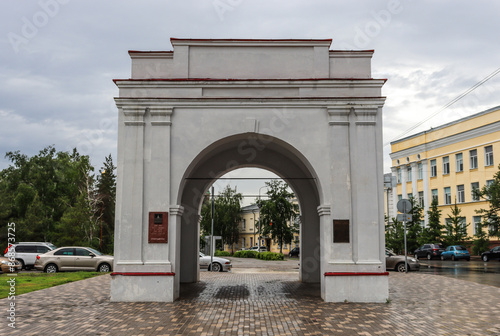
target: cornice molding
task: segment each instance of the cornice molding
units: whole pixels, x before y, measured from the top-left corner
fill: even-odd
[[[431,150],[450,145],[460,142],[470,140],[480,136],[496,132],[500,132],[500,121],[493,123],[469,130],[440,139],[424,144],[416,146],[399,151],[391,153],[390,154],[391,159],[393,160],[401,157],[405,157],[425,152]],[[465,148],[460,148],[462,149],[449,153],[460,152]],[[485,144],[479,144],[470,148],[472,148],[484,145]],[[430,157],[425,158],[430,160]]]
[[[140,97],[136,98],[115,98],[116,104],[119,108],[138,111],[147,107],[151,108],[167,106],[173,108],[183,107],[184,108],[205,108],[209,107],[218,108],[249,108],[278,107],[285,108],[289,107],[298,108],[332,108],[349,106],[355,108],[365,106],[371,106],[382,107],[385,101],[385,97],[330,97],[320,98],[316,97],[274,98],[147,98]]]

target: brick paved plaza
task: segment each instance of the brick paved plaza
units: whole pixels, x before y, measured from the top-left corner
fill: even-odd
[[[171,303],[113,303],[109,301],[110,276],[106,275],[18,296],[16,306],[16,330],[8,329],[6,318],[1,319],[0,334],[39,335],[427,335],[500,335],[500,288],[432,275],[414,273],[406,274],[390,272],[390,302],[381,304],[325,303],[319,298],[319,285],[312,286],[298,282],[296,272],[242,273],[238,271],[233,273],[219,273],[201,272],[201,283],[182,286],[181,299]],[[5,316],[9,302],[4,298],[0,303]]]

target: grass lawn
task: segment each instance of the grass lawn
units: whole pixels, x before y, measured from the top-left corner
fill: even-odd
[[[67,283],[93,277],[105,274],[98,272],[73,272],[47,273],[33,273],[18,273],[13,276],[9,276],[9,274],[0,274],[0,299],[8,297],[11,285],[8,281],[15,278],[15,295],[18,295]]]

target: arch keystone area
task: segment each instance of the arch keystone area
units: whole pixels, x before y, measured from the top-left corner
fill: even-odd
[[[171,39],[173,51],[128,51],[132,61],[132,76],[128,79],[114,79],[120,94],[115,99],[118,110],[118,168],[115,240],[115,262],[111,285],[111,301],[174,301],[179,295],[180,283],[198,281],[199,215],[203,195],[217,178],[234,169],[245,167],[265,168],[284,178],[298,196],[301,212],[301,257],[300,280],[306,283],[321,283],[321,297],[328,302],[385,302],[388,297],[388,279],[385,270],[383,200],[382,135],[382,109],[385,99],[380,93],[385,80],[371,78],[371,51],[330,51],[331,40],[283,40]]]

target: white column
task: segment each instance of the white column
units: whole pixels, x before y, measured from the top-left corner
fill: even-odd
[[[411,168],[412,180],[412,192],[413,196],[417,201],[418,199],[418,190],[417,183],[418,179],[417,168],[417,164],[418,163],[414,162],[410,164]]]
[[[143,176],[144,144],[144,120],[145,108],[139,107],[119,107],[119,141],[117,167],[117,204],[115,224],[115,271],[136,271],[143,263],[142,249],[143,221]]]
[[[392,220],[392,217],[395,218],[397,217],[397,209],[396,204],[397,206],[398,199],[397,184],[396,187],[393,187],[392,198],[393,196],[393,205],[392,209],[391,218]],[[397,179],[397,167],[391,167],[391,169],[392,175],[396,177],[396,181]]]
[[[181,230],[182,216],[184,212],[184,208],[179,205],[170,205],[169,224],[169,251],[170,261],[172,266],[172,270],[175,274],[174,278],[173,295],[174,299],[177,299],[179,296],[180,284],[180,250]]]
[[[144,185],[145,195],[143,220],[145,224],[143,228],[143,238],[142,240],[145,265],[149,266],[148,271],[163,271],[170,272],[171,262],[169,256],[169,250],[168,245],[173,241],[169,236],[168,243],[149,243],[148,229],[149,212],[168,212],[170,205],[170,155],[171,116],[174,110],[170,107],[149,107],[146,116],[148,120],[146,124],[145,147],[144,172]]]
[[[403,166],[399,166],[399,167],[401,171],[401,180],[402,194],[402,198],[404,199],[408,198],[407,191],[407,170],[406,165],[401,165]]]
[[[429,186],[429,176],[428,165],[428,161],[429,160],[425,159],[421,161],[423,168],[423,181],[424,203],[424,215],[425,225],[428,226],[428,213],[430,206],[430,199],[431,201]]]
[[[381,145],[378,138],[382,135],[377,133],[377,127],[382,127],[376,123],[381,119],[377,114],[379,109],[375,106],[365,107],[354,107],[355,123],[351,124],[350,137],[352,201],[352,221],[353,233],[352,237],[353,251],[353,259],[359,267],[359,271],[377,271],[382,262],[378,253],[384,249],[381,245],[381,234],[384,230],[383,213],[383,180],[383,171],[379,169],[381,157]],[[368,166],[366,162],[372,163]]]
[[[331,179],[331,210],[330,225],[333,225],[333,219],[349,220],[350,224],[350,231],[351,243],[333,244],[332,236],[329,244],[323,248],[331,249],[330,257],[329,261],[334,264],[337,263],[343,264],[348,263],[353,263],[353,243],[352,194],[351,175],[350,128],[350,116],[352,112],[352,107],[346,106],[337,106],[328,108],[330,130],[331,138],[329,146],[330,148],[330,172],[331,176],[339,176]]]
[[[331,247],[333,243],[332,239],[333,235],[333,227],[331,217],[330,205],[322,205],[317,208],[320,221],[320,242],[319,251],[321,286],[321,297],[326,300],[328,290],[332,290],[326,287],[326,283],[324,277],[325,272],[328,268],[328,263],[331,259]],[[301,262],[303,266],[301,267],[308,267],[308,260],[302,257]],[[315,262],[315,259],[311,259],[310,263],[311,262]]]

